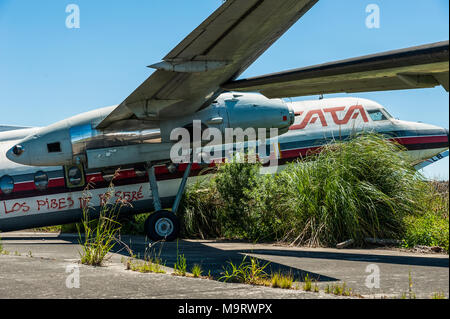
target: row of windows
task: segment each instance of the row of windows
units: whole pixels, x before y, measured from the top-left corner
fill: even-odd
[[[47,173],[46,173],[42,171],[39,171],[34,174],[34,183],[37,190],[42,191],[47,189],[48,185],[48,181],[49,181]],[[0,178],[0,190],[5,194],[10,194],[13,192],[14,188],[14,181],[12,177],[8,175],[4,175],[4,176]]]
[[[71,166],[67,171],[67,179],[71,186],[79,186],[83,181],[83,176],[82,172],[79,167],[75,166]],[[46,190],[48,187],[49,180],[47,172],[39,171],[34,174],[34,184],[37,190],[42,191]],[[5,175],[0,178],[0,189],[3,194],[11,194],[14,190],[14,180],[10,175]]]

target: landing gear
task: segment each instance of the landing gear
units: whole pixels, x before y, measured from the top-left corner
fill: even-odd
[[[188,163],[181,182],[171,211],[163,210],[161,204],[154,168],[154,166],[149,165],[148,171],[149,181],[153,198],[154,208],[156,212],[150,215],[145,222],[145,231],[148,238],[153,241],[158,241],[162,240],[171,241],[175,240],[179,236],[180,225],[178,217],[176,215],[191,169],[192,163]]]
[[[159,210],[161,211],[156,212],[149,216],[145,223],[145,231],[148,237],[153,241],[162,241],[160,240],[173,241],[178,237],[179,233],[179,221],[175,214],[172,212],[164,210]]]

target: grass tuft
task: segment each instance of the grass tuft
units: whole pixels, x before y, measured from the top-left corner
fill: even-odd
[[[247,256],[245,256],[240,264],[236,266],[232,261],[228,262],[229,266],[228,268],[224,268],[223,276],[218,279],[225,282],[229,282],[242,283],[256,285],[261,285],[270,286],[271,282],[270,282],[268,274],[265,270],[270,263],[270,261],[263,265],[260,263],[259,259],[251,257],[249,262],[247,260]]]
[[[351,288],[348,288],[345,282],[341,284],[339,284],[327,285],[324,290],[325,293],[329,294],[333,294],[339,296],[354,296],[354,295]]]
[[[202,270],[200,265],[196,264],[195,264],[192,269],[191,271],[194,278],[198,278],[202,276]]]
[[[286,275],[279,272],[274,274],[273,273],[271,280],[272,287],[275,288],[290,289],[293,287],[293,283],[294,279],[292,274],[288,274]]]
[[[136,261],[132,261],[130,258],[127,262],[127,269],[143,273],[166,273],[166,271],[164,270],[160,260],[159,259],[155,260]]]
[[[438,293],[434,293],[431,297],[431,299],[446,299],[446,297],[444,293],[442,292],[436,292]]]
[[[309,274],[308,273],[304,279],[303,290],[306,291],[311,291],[312,289],[312,281],[310,277],[309,278]]]

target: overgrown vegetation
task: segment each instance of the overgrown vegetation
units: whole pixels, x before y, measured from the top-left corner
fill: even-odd
[[[291,164],[276,175],[259,175],[259,164],[229,163],[218,166],[216,175],[211,179],[204,179],[189,188],[183,200],[183,235],[192,238],[230,238],[257,241],[281,241],[296,245],[333,246],[342,241],[353,239],[357,245],[363,245],[366,237],[376,238],[403,239],[410,245],[426,245],[433,244],[443,246],[448,252],[448,190],[446,197],[431,190],[433,186],[414,170],[406,152],[399,152],[403,147],[372,134],[359,136],[350,141],[331,144],[323,148],[321,152],[296,163]]]
[[[447,252],[449,251],[449,183],[448,182],[431,182],[429,188],[429,193],[427,196],[427,200],[423,203],[425,207],[423,213],[418,215],[413,215],[405,217],[406,227],[406,233],[403,242],[405,247],[410,248],[418,245],[431,246],[438,246],[442,248]]]

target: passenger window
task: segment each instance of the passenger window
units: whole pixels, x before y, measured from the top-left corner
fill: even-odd
[[[37,190],[42,191],[46,190],[48,186],[48,180],[49,182],[48,176],[45,172],[41,171],[38,171],[34,176],[34,180],[35,186]]]
[[[14,188],[14,182],[13,178],[8,175],[6,175],[0,178],[0,190],[1,190],[3,194],[10,194],[13,192]]]
[[[373,111],[368,111],[369,115],[373,121],[382,121],[387,120],[386,116],[379,110],[371,110]]]

